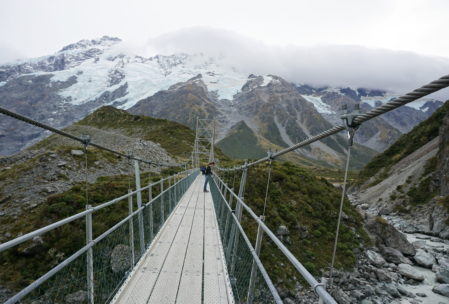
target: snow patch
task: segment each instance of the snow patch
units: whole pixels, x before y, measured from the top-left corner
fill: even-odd
[[[313,104],[316,109],[319,113],[328,114],[337,114],[333,111],[332,111],[330,106],[325,103],[320,99],[322,98],[318,96],[304,95],[300,95],[304,98],[309,102]]]
[[[273,77],[268,75],[264,76],[263,77],[263,82],[261,86],[267,86],[273,79]]]

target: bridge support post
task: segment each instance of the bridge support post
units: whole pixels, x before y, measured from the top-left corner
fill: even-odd
[[[161,195],[160,197],[160,201],[161,211],[160,209],[161,215],[161,228],[164,223],[165,219],[164,212],[164,193],[163,195],[164,187],[164,181],[165,180],[161,179],[160,184],[160,191]]]
[[[134,239],[134,232],[133,217],[130,217],[129,222],[129,242],[131,254],[131,270],[134,266],[135,262],[135,258]],[[133,201],[132,196],[129,196],[128,199],[128,204],[129,214],[130,216],[133,212]],[[128,193],[130,193],[133,191],[130,189],[129,188]]]
[[[230,248],[232,248],[232,254],[230,257],[231,262],[230,273],[232,275],[234,275],[235,265],[236,264],[237,252],[239,236],[236,225],[233,225],[231,233],[231,243],[232,241]],[[245,162],[245,164],[241,178],[239,191],[238,195],[239,199],[243,200],[244,193],[247,177],[247,171],[248,169]],[[241,205],[240,200],[237,200],[236,205],[236,209],[235,213],[238,221],[240,223],[242,215],[243,210]]]
[[[149,238],[150,242],[152,241],[154,237],[153,218],[153,203],[149,204],[148,209],[149,215],[148,213],[149,227]],[[149,203],[153,200],[152,189],[151,183],[150,182],[149,189]]]
[[[92,247],[87,250],[87,279],[88,299],[88,303],[90,304],[94,304],[94,284],[93,261],[93,251]],[[93,237],[92,226],[92,213],[88,213],[86,216],[86,243],[88,244],[92,241]],[[87,205],[87,209],[91,209],[92,207],[91,205]]]
[[[254,296],[254,292],[255,286],[257,279],[257,266],[255,261],[253,260],[251,273],[248,292],[247,302],[248,304],[252,304]],[[258,226],[257,236],[255,246],[255,252],[258,257],[260,254],[263,236],[263,231],[260,224]],[[265,217],[264,216],[260,216],[261,221],[264,221]]]
[[[136,159],[134,162],[135,173],[135,177],[137,194],[137,205],[138,211],[142,206],[142,196],[141,189],[140,172],[139,163]],[[144,231],[143,226],[143,217],[142,210],[140,210],[138,214],[139,235],[140,243],[140,251],[141,255],[143,255],[145,251]]]
[[[172,184],[172,177],[170,177],[172,176],[168,177],[168,199],[170,211],[170,213],[169,211],[170,214],[173,209],[172,192],[173,189],[171,188]]]

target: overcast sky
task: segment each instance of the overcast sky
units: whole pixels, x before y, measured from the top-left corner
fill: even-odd
[[[391,84],[391,79],[385,79],[393,86],[415,85],[409,80],[422,81],[449,73],[449,0],[291,0],[252,1],[248,0],[233,0],[219,1],[207,0],[157,1],[79,0],[75,1],[57,0],[0,0],[0,63],[20,57],[36,57],[54,53],[63,46],[84,39],[90,39],[106,35],[120,37],[135,50],[146,54],[201,51],[224,54],[236,63],[261,72],[279,73],[286,77],[305,82],[340,82],[344,84],[358,80],[362,83],[367,83],[366,74],[374,75],[368,81],[377,80],[376,85],[383,85],[382,77],[388,72],[396,72],[397,84]]]

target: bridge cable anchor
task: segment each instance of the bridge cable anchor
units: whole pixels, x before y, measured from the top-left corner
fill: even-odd
[[[356,130],[360,127],[361,124],[355,121],[356,119],[360,114],[360,105],[356,104],[354,111],[352,113],[348,112],[340,117],[343,121],[344,125],[348,132],[348,144],[349,146],[353,146],[354,138]]]

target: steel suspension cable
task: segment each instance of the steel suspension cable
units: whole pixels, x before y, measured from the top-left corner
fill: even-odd
[[[13,118],[35,126],[52,132],[71,139],[83,143],[81,144],[86,144],[87,141],[81,137],[79,137],[59,129],[55,128],[32,119],[14,112],[8,110],[0,106],[0,113]],[[86,145],[89,145],[97,148],[123,157],[127,157],[127,155],[123,153],[116,151],[98,144],[89,141]],[[173,167],[180,166],[177,164],[159,163],[145,160],[138,158],[133,157],[132,159],[145,163],[152,164],[156,164],[161,165],[167,167]]]
[[[342,214],[343,210],[343,206],[346,194],[346,186],[350,160],[351,150],[352,144],[348,145],[348,149],[345,170],[344,175],[344,179],[342,187],[342,192],[340,204],[339,209],[337,224],[335,238],[333,250],[329,277],[330,281],[330,289],[334,288],[333,287],[333,272],[335,260],[338,241],[339,237],[339,233],[341,221]]]
[[[269,189],[271,177],[272,165],[272,160],[270,160],[269,163],[268,173],[266,189],[265,194],[264,203],[263,212],[262,214],[264,220],[265,216],[265,215],[267,203]]]
[[[364,122],[411,102],[445,88],[449,87],[449,75],[445,75],[439,79],[431,82],[413,91],[395,99],[366,113],[358,115],[354,119],[353,123],[359,125]],[[336,126],[296,144],[282,150],[271,155],[272,158],[275,158],[302,147],[322,139],[340,132],[346,129],[346,126],[340,125],[342,126]],[[249,167],[270,160],[268,156],[247,164],[240,167],[225,170],[241,170],[244,166]],[[216,168],[220,170],[224,168]]]

